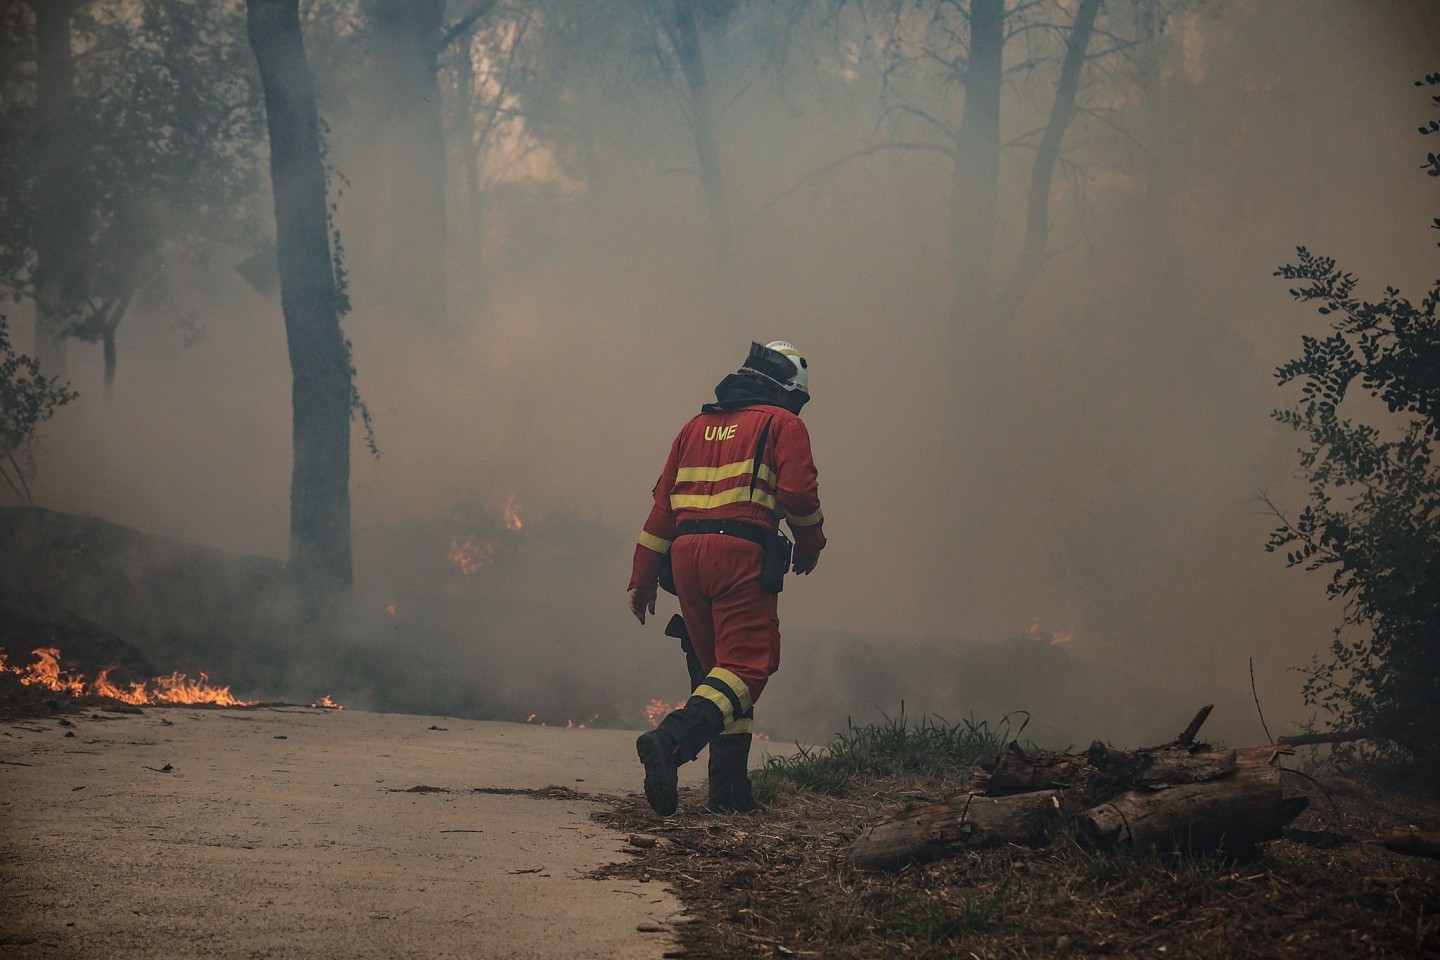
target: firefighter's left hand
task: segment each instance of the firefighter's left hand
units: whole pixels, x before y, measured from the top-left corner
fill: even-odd
[[[815,569],[818,563],[819,553],[806,553],[797,550],[794,555],[793,562],[793,572],[798,575],[807,575]]]
[[[629,590],[628,599],[630,611],[643,626],[645,622],[647,609],[649,614],[654,615],[656,610],[657,591],[655,587],[636,587]]]

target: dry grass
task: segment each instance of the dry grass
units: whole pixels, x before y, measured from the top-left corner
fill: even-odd
[[[1412,795],[1375,792],[1349,781],[1329,781],[1323,790],[1300,777],[1287,777],[1287,791],[1310,793],[1312,805],[1286,834],[1241,861],[1221,855],[1153,851],[1094,854],[1066,835],[1042,850],[1009,847],[954,857],[895,873],[861,873],[845,865],[845,850],[866,826],[910,801],[953,794],[968,778],[968,767],[954,766],[947,775],[896,773],[874,778],[855,773],[828,792],[796,784],[806,777],[766,777],[770,808],[763,814],[720,816],[704,813],[702,794],[683,790],[679,815],[660,820],[639,797],[624,800],[598,818],[630,834],[634,860],[608,869],[608,873],[663,882],[677,892],[694,920],[678,929],[686,957],[710,960],[784,956],[840,958],[1122,956],[1247,958],[1440,957],[1440,863],[1388,853],[1374,841],[1397,825],[1440,830],[1440,805]]]

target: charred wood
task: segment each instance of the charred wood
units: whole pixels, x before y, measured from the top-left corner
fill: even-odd
[[[1303,809],[1305,797],[1286,799],[1282,794],[1278,757],[1292,752],[1288,748],[1264,746],[1195,755],[1190,760],[1199,761],[1205,776],[1167,786],[1153,779],[1148,787],[1131,790],[1079,814],[1078,828],[1081,838],[1097,848],[1181,842],[1193,849],[1210,848],[1222,845],[1232,849],[1279,838],[1283,827]]]
[[[1000,844],[1044,845],[1050,839],[1061,818],[1060,790],[1048,790],[1003,797],[985,797],[966,793],[939,803],[908,807],[899,813],[870,827],[853,843],[847,861],[857,869],[892,869],[911,863],[921,863],[955,854],[964,849],[977,849]]]
[[[1083,757],[1058,753],[1028,753],[1013,741],[1004,752],[984,760],[972,775],[969,792],[991,797],[1001,797],[1059,787],[1071,786],[1079,781],[1087,768]]]

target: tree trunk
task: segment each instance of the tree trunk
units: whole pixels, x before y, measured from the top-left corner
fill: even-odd
[[[104,370],[103,376],[104,394],[107,404],[112,398],[117,362],[117,353],[116,338],[119,325],[126,313],[134,294],[136,282],[132,276],[116,301],[106,305],[101,334],[103,348]]]
[[[1005,11],[1004,0],[972,0],[970,16],[970,54],[964,78],[964,107],[955,142],[955,161],[952,178],[950,249],[953,303],[953,323],[958,333],[967,328],[987,336],[990,319],[990,278],[996,227],[1000,139],[1000,100],[1002,81]]]
[[[1175,777],[1153,781],[1159,789],[1134,789],[1081,813],[1078,823],[1080,836],[1095,847],[1103,848],[1180,842],[1193,849],[1211,848],[1223,844],[1231,850],[1280,837],[1283,826],[1303,809],[1304,797],[1283,798],[1277,757],[1292,752],[1283,747],[1261,746],[1193,755],[1191,760],[1225,770],[1221,776],[1163,787]]]
[[[1055,168],[1059,159],[1063,137],[1074,118],[1080,78],[1102,0],[1081,0],[1072,25],[1051,110],[1036,153],[1027,196],[1027,218],[1021,261],[996,310],[997,318],[1008,318],[1018,308],[1041,271],[1047,258],[1046,243],[1050,228],[1048,210]]]
[[[888,869],[945,857],[961,849],[977,849],[1001,843],[1039,845],[1047,842],[1060,817],[1060,790],[1043,791],[996,798],[964,794],[943,802],[912,807],[867,829],[853,844],[848,855],[849,864],[860,869]]]
[[[70,20],[75,5],[73,0],[33,0],[36,28],[36,84],[40,127],[36,136],[37,202],[39,221],[36,241],[37,265],[35,286],[36,316],[34,352],[47,376],[63,376],[66,369],[66,341],[75,322],[84,289],[85,212],[81,184],[81,150],[75,115],[75,76]]]
[[[711,229],[712,244],[723,294],[731,316],[738,316],[740,292],[736,281],[732,229],[710,105],[711,96],[696,23],[696,0],[673,0],[674,20],[673,45],[685,81],[690,111],[690,120]]]
[[[384,127],[388,222],[388,294],[390,310],[425,329],[442,330],[447,322],[447,286],[446,163],[440,92],[436,77],[436,59],[441,41],[445,0],[376,0],[372,8],[376,35],[375,52]]]
[[[296,0],[247,0],[248,37],[259,67],[264,92],[270,147],[281,297],[292,373],[293,447],[290,558],[291,575],[314,596],[336,587],[348,588],[352,580],[349,484],[351,373],[347,346],[341,333],[334,265],[329,244],[325,177],[322,162],[314,81],[306,59]]]

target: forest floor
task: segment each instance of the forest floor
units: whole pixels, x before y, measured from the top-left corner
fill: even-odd
[[[1270,958],[1440,957],[1440,862],[1395,854],[1379,846],[1378,837],[1394,828],[1440,829],[1440,803],[1410,794],[1382,792],[1349,779],[1286,774],[1285,791],[1309,794],[1310,806],[1279,838],[1240,860],[1213,853],[1093,852],[1066,836],[1038,851],[1015,846],[968,853],[894,873],[856,871],[845,863],[846,849],[864,828],[912,801],[928,801],[955,794],[968,782],[968,768],[949,776],[903,774],[828,784],[824,793],[766,773],[759,778],[770,805],[765,813],[719,816],[705,813],[703,792],[682,790],[680,815],[661,820],[637,797],[595,816],[630,835],[632,862],[603,869],[608,876],[662,881],[674,889],[695,921],[677,930],[687,958],[751,960],[756,957],[916,958],[1161,957]]]

